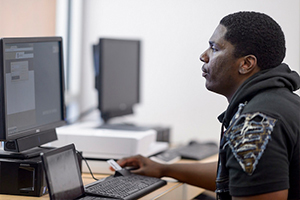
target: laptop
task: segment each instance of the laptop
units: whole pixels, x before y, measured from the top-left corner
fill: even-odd
[[[80,169],[74,144],[70,144],[41,154],[41,158],[46,178],[50,200],[67,199],[103,199],[107,200],[116,199],[136,199],[149,193],[166,184],[166,181],[158,178],[144,176],[132,174],[127,170],[123,169],[119,171],[116,171],[115,175],[112,175],[94,182],[85,186],[83,184]],[[125,196],[122,192],[125,189],[118,187],[128,187],[131,185],[138,188],[130,188],[128,192]],[[144,186],[146,182],[152,182],[148,186]],[[135,185],[143,185],[142,189]],[[115,183],[111,183],[112,180]]]

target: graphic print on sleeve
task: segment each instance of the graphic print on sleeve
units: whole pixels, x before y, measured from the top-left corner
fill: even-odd
[[[235,157],[244,171],[249,175],[252,175],[257,165],[259,160],[264,152],[269,141],[271,137],[271,134],[276,123],[276,119],[270,117],[260,112],[248,114],[243,114],[238,117],[233,123],[234,123],[230,128],[226,130],[225,136],[227,141]]]

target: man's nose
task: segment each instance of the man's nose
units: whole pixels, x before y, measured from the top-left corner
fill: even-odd
[[[208,63],[209,62],[209,58],[206,52],[207,51],[203,52],[200,56],[200,61],[205,62],[203,63]]]

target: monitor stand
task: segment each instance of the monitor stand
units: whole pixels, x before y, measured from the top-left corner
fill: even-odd
[[[34,147],[34,148],[20,152],[12,152],[6,151],[1,149],[0,152],[0,158],[4,158],[19,159],[29,159],[31,158],[40,156],[41,153],[44,153],[53,149],[55,147]]]
[[[41,145],[57,140],[57,136],[55,128],[43,131],[28,136],[22,137],[12,140],[4,141],[3,150],[0,151],[0,158],[13,158],[26,159],[39,156],[42,152],[48,151],[52,148],[50,147],[41,147]]]

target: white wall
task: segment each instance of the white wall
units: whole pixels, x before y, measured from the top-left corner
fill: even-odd
[[[172,128],[172,141],[176,143],[185,142],[194,138],[201,140],[218,140],[220,132],[220,125],[216,117],[226,109],[227,102],[224,97],[207,91],[204,85],[205,81],[201,74],[201,68],[202,64],[199,60],[199,56],[208,46],[208,40],[222,17],[230,13],[243,10],[251,10],[264,12],[273,17],[281,26],[286,35],[287,47],[287,55],[285,61],[294,69],[299,71],[299,9],[299,0],[284,1],[280,0],[226,0],[150,0],[84,0],[83,5],[83,12],[82,69],[81,92],[82,112],[97,105],[96,92],[94,88],[93,69],[91,45],[97,42],[99,37],[133,38],[142,39],[142,73],[141,104],[135,108],[135,115],[129,117],[125,120],[142,124],[156,124],[167,125]]]

